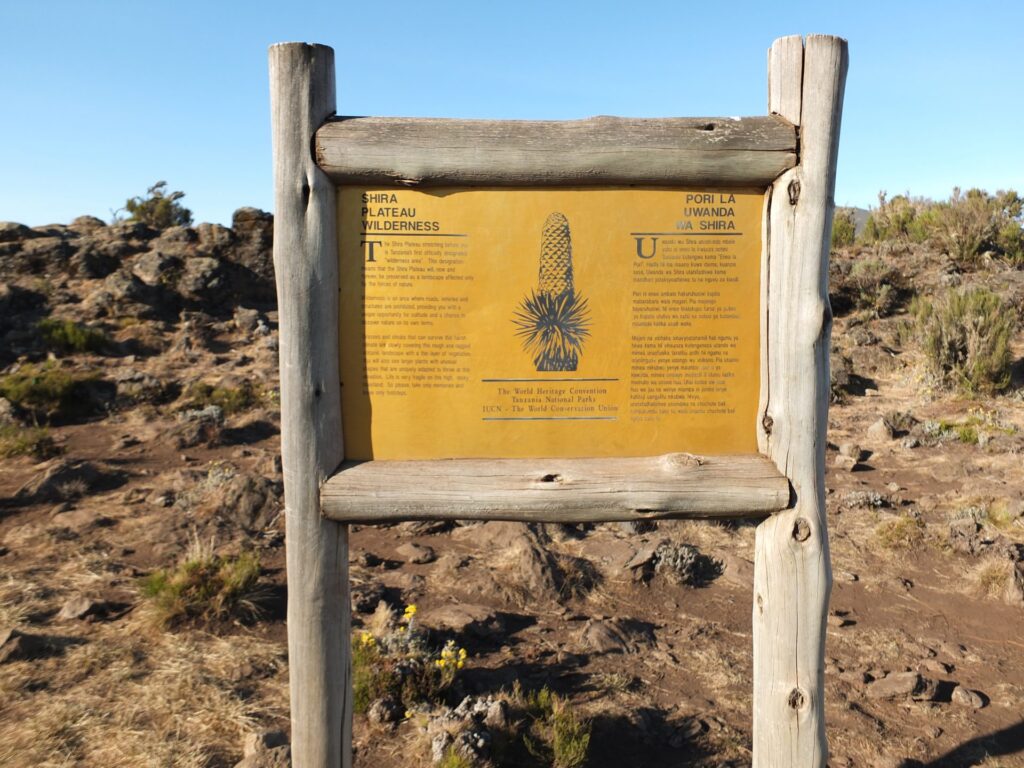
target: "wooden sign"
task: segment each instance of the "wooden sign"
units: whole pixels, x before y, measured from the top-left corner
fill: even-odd
[[[760,268],[763,191],[632,188],[442,188],[423,190],[342,186],[338,196],[340,268],[340,358],[346,459],[398,459],[646,456],[676,451],[710,454],[755,453],[759,376]]]
[[[498,519],[565,523],[690,517],[757,517],[753,587],[752,762],[758,768],[825,768],[824,647],[831,578],[824,482],[831,320],[827,287],[830,229],[847,54],[844,39],[816,35],[781,37],[769,49],[767,116],[734,118],[594,118],[577,121],[512,121],[336,116],[333,50],[325,46],[287,43],[269,49],[275,177],[275,262],[280,318],[281,443],[285,485],[292,760],[297,768],[347,768],[352,764],[348,523],[428,519]]]

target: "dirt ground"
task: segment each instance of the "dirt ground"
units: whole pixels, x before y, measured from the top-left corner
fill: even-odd
[[[106,381],[143,374],[181,388],[191,381],[258,381],[260,402],[226,417],[213,438],[183,447],[180,397],[117,406],[49,428],[62,454],[45,460],[21,456],[0,460],[0,637],[12,628],[38,641],[31,650],[0,660],[0,766],[233,766],[241,760],[247,734],[288,730],[283,518],[276,404],[276,314],[268,309],[260,332],[228,316],[203,320],[202,342],[182,347],[182,320],[110,324],[117,351],[64,356],[63,367],[94,372]],[[827,640],[826,710],[831,766],[1024,766],[1024,594],[1014,580],[1014,560],[1024,542],[1024,400],[1021,395],[1024,336],[1016,335],[1015,387],[1004,395],[970,398],[933,387],[917,352],[898,341],[902,313],[879,320],[851,312],[835,321],[833,367],[848,371],[829,416],[827,498],[834,582]],[[404,524],[386,527],[352,526],[350,561],[358,629],[380,597],[399,609],[415,603],[421,625],[453,638],[470,653],[457,685],[467,696],[548,684],[593,722],[588,767],[744,766],[751,764],[751,586],[755,521],[726,524],[671,520],[646,529],[628,525],[565,526]],[[141,592],[140,578],[177,560],[198,539],[224,552],[257,551],[262,568],[261,618],[210,629],[162,629]],[[388,727],[356,716],[356,764],[364,768],[430,766],[430,745],[416,717]],[[719,564],[700,587],[635,566],[638,556],[661,544],[693,546]],[[1019,287],[1022,275],[992,272],[986,279]],[[409,542],[432,549],[433,557],[410,558]],[[87,278],[63,286],[72,295],[88,294]],[[942,277],[919,263],[922,285]],[[958,430],[973,424],[975,439]]]

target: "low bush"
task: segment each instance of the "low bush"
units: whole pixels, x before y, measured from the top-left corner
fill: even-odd
[[[513,702],[523,709],[525,716],[525,729],[523,740],[528,752],[543,765],[549,765],[553,768],[578,768],[585,764],[590,745],[591,725],[587,720],[580,718],[568,701],[552,692],[546,686],[538,691],[524,692],[517,685],[513,692]]]
[[[129,220],[141,222],[156,229],[164,229],[171,226],[180,225],[189,226],[192,222],[192,213],[179,202],[185,195],[183,191],[166,192],[167,181],[159,181],[148,189],[145,197],[137,196],[126,201],[125,208],[129,215]]]
[[[88,385],[97,380],[94,374],[74,374],[51,362],[39,364],[23,364],[16,371],[0,376],[0,395],[19,407],[32,413],[35,417],[47,420],[59,416],[64,417],[86,410],[94,405],[87,391]]]
[[[109,346],[109,340],[105,333],[97,329],[76,323],[71,320],[61,320],[54,318],[45,318],[38,323],[36,328],[44,344],[48,350],[60,353],[83,353],[88,352],[97,353],[101,352]]]
[[[935,204],[930,210],[927,219],[927,230],[941,248],[962,267],[972,266],[982,254],[988,252],[1018,265],[1024,262],[1024,202],[1015,191],[999,192],[994,196],[980,189],[971,189],[964,193],[956,187],[948,201]]]
[[[900,271],[886,259],[874,257],[865,257],[852,262],[836,262],[830,272],[830,298],[836,315],[842,315],[852,310],[866,311],[877,317],[884,317],[892,314],[902,305],[908,292],[905,279]]]
[[[467,659],[467,652],[450,641],[439,650],[430,647],[425,636],[417,630],[415,622],[416,605],[409,605],[400,620],[387,605],[382,603],[373,617],[373,629],[361,632],[352,639],[353,706],[355,713],[365,714],[376,699],[389,699],[409,711],[419,704],[441,704]]]
[[[221,556],[214,553],[212,545],[205,545],[196,540],[180,563],[173,568],[157,570],[142,580],[142,592],[152,605],[159,623],[167,628],[184,623],[213,626],[231,619],[252,619],[260,614],[259,603],[263,591],[259,585],[260,567],[258,556],[250,551],[231,557]]]
[[[263,402],[264,396],[263,388],[246,378],[238,387],[214,385],[202,382],[196,382],[188,386],[183,395],[184,400],[183,409],[201,409],[211,405],[218,405],[226,416],[250,410]]]
[[[1011,357],[1010,342],[1017,326],[1016,309],[983,286],[961,290],[953,289],[935,301],[923,298],[914,299],[910,308],[914,334],[921,344],[929,368],[943,384],[961,389],[969,393],[993,393],[1006,389],[1011,379]]]
[[[853,246],[855,239],[856,230],[853,211],[848,208],[837,208],[834,213],[833,217],[831,237],[831,247],[833,250],[843,247]]]
[[[38,459],[45,459],[59,454],[60,450],[53,440],[46,428],[38,427],[25,427],[15,424],[0,425],[0,458],[9,458],[22,455],[30,455]]]
[[[879,205],[869,214],[860,238],[864,242],[869,244],[888,241],[895,241],[904,243],[925,241],[928,236],[925,213],[931,204],[929,200],[922,198],[912,198],[908,195],[896,195],[891,199],[887,199],[887,193],[883,191],[878,195]]]

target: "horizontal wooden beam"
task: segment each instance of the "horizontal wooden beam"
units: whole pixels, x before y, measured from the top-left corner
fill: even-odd
[[[769,459],[756,455],[700,457],[676,452],[656,457],[581,459],[487,459],[412,461],[373,461],[344,464],[321,489],[321,507],[326,518],[349,522],[386,522],[421,519],[509,520],[572,523],[664,518],[714,518],[763,517],[789,506],[790,484]]]
[[[777,116],[733,118],[680,118],[646,119],[599,117],[575,121],[506,121],[417,118],[350,117],[329,120],[316,132],[315,151],[317,164],[337,184],[397,186],[539,186],[632,185],[765,188],[783,172],[797,164],[797,130],[791,123]]]

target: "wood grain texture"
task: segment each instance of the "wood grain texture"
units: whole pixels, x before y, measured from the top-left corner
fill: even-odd
[[[317,164],[338,184],[396,185],[403,186],[472,185],[498,186],[655,185],[764,188],[796,162],[797,141],[795,127],[780,117],[631,119],[605,116],[576,121],[507,121],[363,117],[342,118],[326,123],[316,134]]]
[[[770,52],[769,110],[800,122],[801,164],[780,177],[771,188],[768,254],[767,355],[768,386],[764,413],[759,425],[759,444],[793,485],[794,507],[761,523],[756,533],[753,620],[754,652],[754,689],[753,760],[755,768],[800,767],[825,768],[828,753],[824,717],[824,648],[827,611],[832,581],[824,497],[824,460],[829,390],[829,349],[832,317],[827,292],[828,261],[836,162],[847,61],[847,42],[831,36],[808,36],[799,65],[792,37],[777,41]]]
[[[680,453],[643,458],[446,460],[442,461],[372,461],[346,465],[324,485],[321,504],[326,517],[344,521],[379,522],[415,519],[463,519],[562,522],[588,522],[678,517],[708,518],[765,516],[786,507],[790,496],[789,484],[770,460],[758,455],[698,457]]]
[[[281,439],[285,494],[292,764],[298,768],[351,767],[351,717],[347,527],[320,517],[319,494],[321,484],[343,457],[338,358],[338,277],[335,187],[316,166],[310,150],[313,133],[335,110],[334,52],[326,46],[287,43],[272,46],[269,51],[275,190],[275,226],[273,254],[276,275],[280,324]]]

